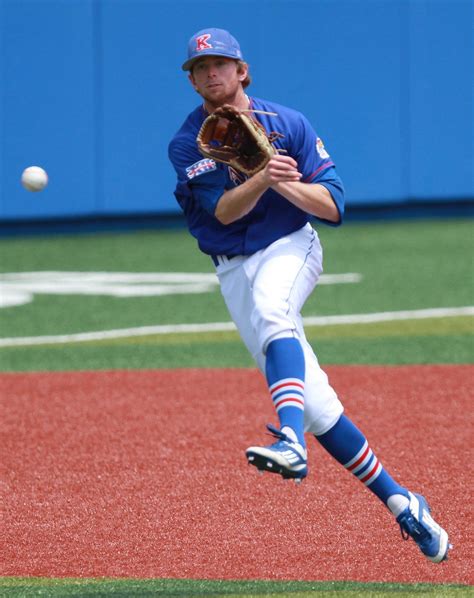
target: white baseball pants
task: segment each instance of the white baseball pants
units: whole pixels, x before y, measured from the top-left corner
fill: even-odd
[[[277,338],[296,337],[301,343],[305,358],[305,408],[304,415],[305,431],[318,435],[324,434],[336,423],[343,411],[343,407],[335,392],[329,384],[327,376],[320,367],[317,358],[305,336],[300,312],[306,300],[316,285],[322,270],[322,250],[318,235],[308,223],[302,228],[252,255],[232,257],[217,256],[218,265],[216,269],[222,294],[232,318],[245,344],[261,371],[265,374],[265,354],[268,344]]]

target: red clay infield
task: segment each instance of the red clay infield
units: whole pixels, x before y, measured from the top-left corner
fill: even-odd
[[[309,437],[311,476],[299,487],[270,474],[260,476],[245,464],[244,449],[250,444],[268,440],[263,425],[276,420],[260,374],[252,370],[117,371],[0,375],[4,515],[0,574],[8,576],[137,577],[215,578],[226,579],[338,580],[472,583],[472,514],[469,500],[470,476],[470,390],[473,366],[348,367],[326,368],[350,415],[365,432],[371,445],[385,466],[405,485],[428,496],[436,519],[449,530],[454,547],[449,561],[438,566],[425,561],[413,541],[404,542],[389,512],[354,478],[344,470]]]

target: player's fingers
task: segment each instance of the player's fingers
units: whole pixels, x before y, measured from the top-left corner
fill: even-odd
[[[293,182],[301,180],[301,173],[295,172],[288,172],[286,173],[275,173],[270,175],[270,184],[281,182]]]
[[[286,168],[291,167],[297,170],[297,162],[290,156],[286,155],[276,154],[271,158],[270,163],[274,166],[278,168]]]
[[[298,172],[297,168],[290,164],[284,163],[270,163],[268,166],[268,172],[271,177],[276,179],[289,180],[299,180],[302,176],[300,172]]]
[[[276,155],[268,162],[262,174],[267,180],[270,185],[279,182],[284,182],[299,181],[303,175],[297,170],[297,164],[295,160],[288,156],[282,156]]]
[[[298,172],[294,172],[296,173],[288,173],[280,178],[280,180],[289,181],[297,181],[301,180],[302,175]]]
[[[270,176],[273,177],[284,178],[289,177],[293,179],[295,178],[297,179],[301,177],[301,173],[294,167],[290,165],[281,165],[269,164],[268,169],[267,169]]]

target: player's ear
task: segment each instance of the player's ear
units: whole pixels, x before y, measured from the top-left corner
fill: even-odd
[[[237,71],[239,80],[242,81],[244,81],[247,75],[248,68],[246,64],[241,64],[240,66],[239,64]]]
[[[246,79],[248,75],[248,64],[243,61],[238,60],[240,61],[237,61],[237,73],[239,81],[244,82]]]

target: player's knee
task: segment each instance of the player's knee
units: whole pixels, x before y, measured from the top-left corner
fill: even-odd
[[[257,335],[262,353],[266,353],[266,349],[271,340],[291,336],[296,329],[296,324],[294,320],[288,312],[287,305],[283,302],[279,303],[275,302],[270,305],[267,305],[263,308],[256,305],[253,310],[251,316],[251,324]]]
[[[332,389],[328,389],[328,392],[324,392],[318,393],[316,397],[313,392],[305,393],[305,415],[304,413],[305,431],[317,436],[325,433],[334,426],[340,417],[344,410],[343,406],[336,394]]]

